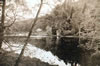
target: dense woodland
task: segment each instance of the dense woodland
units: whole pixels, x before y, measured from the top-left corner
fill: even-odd
[[[41,0],[40,6],[35,18],[25,19],[17,14],[17,11],[20,12],[13,6],[17,5],[21,7],[22,7],[22,11],[24,11],[24,13],[31,12],[25,4],[25,3],[27,3],[22,0],[15,0],[13,3],[9,3],[13,0],[8,0],[8,4],[3,6],[2,7],[2,11],[4,7],[4,11],[1,14],[0,33],[0,59],[9,59],[11,60],[3,62],[5,61],[0,62],[1,65],[0,66],[18,66],[18,65],[14,65],[11,59],[11,58],[15,58],[14,59],[15,62],[16,57],[18,57],[18,59],[16,62],[17,63],[22,62],[20,63],[25,64],[21,61],[17,61],[22,59],[19,58],[21,57],[23,57],[23,52],[28,42],[31,35],[35,35],[37,29],[40,28],[41,28],[43,33],[46,33],[46,36],[50,36],[52,37],[42,39],[42,42],[38,43],[39,44],[35,46],[41,48],[47,51],[51,51],[54,55],[58,56],[59,59],[63,60],[66,64],[70,62],[71,66],[77,66],[77,64],[80,64],[80,66],[91,66],[91,55],[97,51],[98,45],[99,43],[100,45],[100,33],[99,35],[100,29],[100,18],[99,20],[100,14],[100,5],[99,7],[100,1],[98,0],[80,0],[76,2],[73,1],[75,0],[64,0],[63,3],[58,4],[53,8],[51,12],[42,16],[39,16],[39,12],[40,13],[45,0]],[[7,55],[8,57],[3,56],[3,54],[7,53],[3,48],[2,49],[3,40],[5,39],[4,36],[4,35],[8,35],[22,33],[27,33],[29,32],[28,36],[24,42],[25,42],[25,44],[22,50],[22,54],[19,55],[19,57],[18,56],[14,57],[12,56],[10,59],[9,55]],[[34,66],[34,65],[30,64],[33,62],[37,64],[36,66],[49,66],[49,64],[45,65],[41,65],[42,63],[42,61],[40,65],[38,65],[37,61],[34,61],[31,58],[30,60],[29,65],[21,65],[19,64],[19,66]],[[10,62],[13,65],[8,64],[4,65],[2,65],[2,62],[6,63]],[[49,25],[50,30],[47,28]],[[3,49],[3,53],[1,51]],[[23,60],[24,62],[27,60]],[[12,14],[12,15],[10,14],[11,12]],[[30,58],[26,59],[29,60],[29,59]],[[59,2],[61,2],[60,0]],[[16,4],[12,4],[14,3]],[[13,53],[12,51],[11,53]],[[44,64],[46,64],[45,62]],[[33,42],[34,44],[34,41]],[[39,61],[40,63],[40,60]]]

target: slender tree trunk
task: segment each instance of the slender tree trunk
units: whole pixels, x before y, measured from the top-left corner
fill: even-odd
[[[38,19],[38,16],[40,12],[41,8],[43,4],[43,0],[41,0],[41,3],[38,11],[36,16],[34,20],[34,23],[33,23],[28,35],[28,36],[23,47],[19,56],[17,60],[16,61],[15,65],[13,66],[18,66],[22,56],[23,56],[24,52],[25,49],[27,45],[32,32],[32,30],[34,27]]]
[[[2,11],[1,19],[0,28],[0,50],[2,48],[2,44],[4,37],[4,27],[5,15],[5,10],[6,0],[3,0]]]

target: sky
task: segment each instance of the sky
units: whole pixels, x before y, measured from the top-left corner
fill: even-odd
[[[39,4],[40,2],[40,0],[26,0],[26,2],[29,8],[32,8],[35,4]],[[55,2],[57,0],[53,1],[55,0],[44,0],[44,2],[50,4],[49,6],[54,7],[56,5]],[[50,7],[47,6],[47,7],[43,9],[47,10],[45,9]],[[57,1],[57,3],[58,3],[58,2]]]
[[[40,16],[44,15],[51,12],[52,10],[56,5],[59,4],[60,2],[58,2],[55,4],[55,2],[56,0],[54,1],[54,0],[44,0],[44,3],[46,3],[46,4],[43,4],[42,8],[40,13]],[[40,0],[26,0],[26,3],[29,9],[32,10],[32,12],[34,15],[31,14],[30,16],[35,17],[36,14],[39,7],[39,6],[35,6],[37,5],[40,4]],[[62,0],[62,2],[64,1]],[[47,4],[47,3],[49,3]],[[34,8],[34,7],[36,7]],[[27,17],[27,16],[26,17]]]

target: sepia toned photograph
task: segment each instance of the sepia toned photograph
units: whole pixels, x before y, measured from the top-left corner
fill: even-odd
[[[100,0],[0,0],[0,66],[100,66]]]

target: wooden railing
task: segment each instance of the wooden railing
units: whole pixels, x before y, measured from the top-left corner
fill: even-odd
[[[63,38],[61,37],[70,38],[85,38],[90,39],[95,38],[96,39],[100,39],[99,35],[98,37],[91,37],[79,36],[81,37],[77,36],[62,36],[52,35],[50,36],[30,36],[30,38],[40,38],[53,37],[59,37]],[[20,36],[22,35],[6,35],[3,37],[8,38],[27,38],[27,36],[25,35]]]

